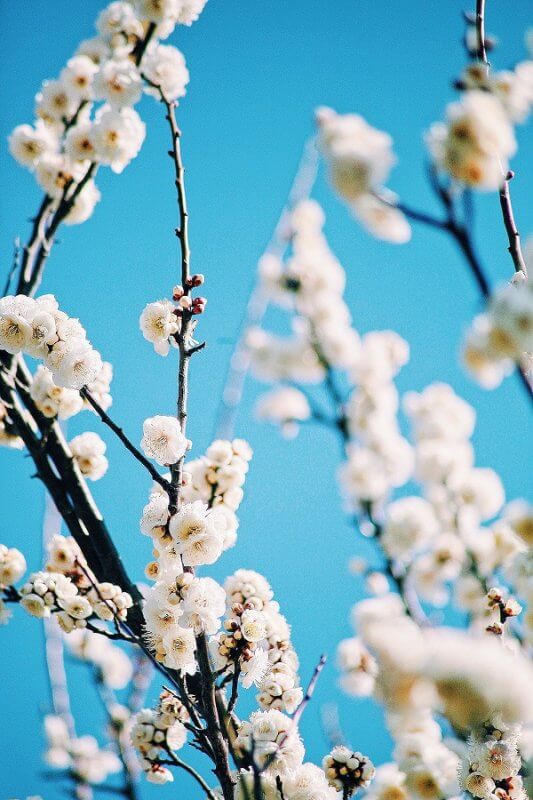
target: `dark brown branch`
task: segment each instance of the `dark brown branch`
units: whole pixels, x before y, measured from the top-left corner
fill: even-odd
[[[37,409],[28,388],[31,383],[31,375],[20,357],[17,361],[17,388],[21,399],[41,433],[43,452],[51,461],[57,474],[61,477],[60,483],[76,511],[80,526],[73,526],[66,520],[68,527],[83,553],[90,568],[100,581],[110,581],[118,585],[132,596],[135,604],[129,613],[129,620],[136,633],[141,635],[143,620],[140,604],[140,593],[128,575],[103,519],[96,505],[85,480],[79,470],[77,464],[70,451],[58,423],[44,417]],[[62,509],[58,508],[63,517]]]
[[[80,390],[80,394],[91,406],[96,412],[104,424],[110,428],[124,445],[129,452],[145,467],[152,477],[166,492],[170,491],[170,484],[155,468],[152,464],[142,453],[129,439],[124,433],[122,428],[115,423],[96,400],[86,386]]]
[[[14,242],[12,263],[6,279],[6,282],[4,286],[3,295],[4,296],[8,294],[14,275],[19,271],[20,267],[20,262],[21,250],[20,239],[17,237]]]
[[[217,708],[215,690],[215,681],[210,662],[206,636],[202,633],[196,637],[198,666],[200,670],[203,714],[207,727],[207,731],[213,750],[215,769],[225,800],[233,800],[233,783],[230,770],[228,755],[228,748],[221,727]]]

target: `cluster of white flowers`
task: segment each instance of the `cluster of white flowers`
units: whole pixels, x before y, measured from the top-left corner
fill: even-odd
[[[409,224],[401,211],[394,207],[395,194],[383,188],[396,161],[392,148],[392,140],[389,135],[370,126],[361,116],[354,114],[338,114],[330,108],[319,108],[316,112],[316,119],[319,130],[319,144],[329,168],[331,181],[335,189],[348,204],[354,215],[371,234],[380,239],[395,243],[405,243],[410,239],[411,231]]]
[[[182,319],[184,314],[195,316],[203,313],[207,302],[206,298],[201,296],[191,296],[191,290],[200,286],[204,283],[204,276],[200,274],[194,274],[187,280],[186,289],[180,285],[174,286],[172,301],[164,299],[147,304],[139,317],[139,325],[145,339],[153,344],[155,352],[164,356],[168,355],[171,346],[175,347],[179,346],[178,336],[182,329]],[[189,346],[189,342],[185,342],[185,346]]]
[[[346,449],[347,459],[339,471],[339,480],[348,505],[353,508],[380,505],[392,489],[403,485],[410,478],[413,467],[413,455],[411,446],[401,434],[397,420],[398,398],[393,379],[409,358],[408,344],[397,334],[391,331],[374,331],[362,337],[360,357],[352,376],[356,386],[349,399],[345,411],[349,433],[351,440]]]
[[[0,446],[6,447],[12,449],[22,449],[24,446],[24,442],[13,430],[9,416],[7,407],[0,400]]]
[[[132,606],[132,597],[127,593],[122,591],[119,587],[109,583],[101,583],[88,589],[82,586],[78,587],[72,579],[63,573],[50,571],[41,571],[31,574],[20,590],[20,604],[29,614],[38,618],[48,618],[53,613],[63,631],[68,634],[75,629],[85,627],[89,618],[94,616],[100,620],[126,619],[127,609]]]
[[[235,544],[238,521],[235,513],[243,497],[242,488],[252,453],[247,443],[242,440],[224,441],[219,439],[211,445],[204,456],[186,463],[180,497],[182,503],[176,514],[170,515],[168,494],[157,484],[153,486],[148,503],[143,510],[140,526],[143,533],[152,537],[158,561],[148,565],[147,571],[148,577],[156,578],[166,570],[214,563],[224,550]],[[151,451],[145,447],[145,452],[158,452],[155,448],[161,446],[161,438],[150,441]],[[167,421],[172,429],[175,418],[152,418]],[[158,426],[152,425],[150,429],[150,435]],[[165,446],[168,455],[169,443],[165,442]]]
[[[79,392],[74,389],[56,386],[51,371],[43,365],[39,365],[33,377],[30,389],[30,394],[37,409],[47,418],[53,418],[57,417],[62,420],[66,420],[85,409],[93,411],[92,406],[80,396]],[[109,392],[112,375],[112,365],[108,362],[102,362],[100,370],[94,381],[87,385],[88,391],[105,411],[113,403]]]
[[[173,773],[160,763],[161,759],[167,760],[169,752],[173,752],[181,748],[186,743],[187,731],[184,723],[189,722],[189,714],[179,699],[172,693],[165,690],[160,696],[156,709],[143,709],[137,713],[133,720],[130,736],[134,747],[139,755],[141,765],[148,780],[155,784],[162,784],[173,781]]]
[[[273,592],[265,578],[254,571],[240,569],[226,579],[224,586],[226,592],[228,612],[224,625],[224,631],[212,639],[210,645],[217,668],[231,675],[237,667],[243,687],[247,688],[254,684],[260,689],[256,699],[261,707],[293,713],[303,698],[303,692],[299,686],[298,667],[298,658],[290,641],[290,628],[279,609],[279,604],[273,600]]]
[[[317,800],[337,800],[339,796],[335,789],[329,786],[323,770],[311,762],[305,762],[289,772],[280,775],[262,774],[260,780],[262,796],[266,800]],[[237,774],[237,783],[235,787],[235,800],[245,800],[253,796],[254,786],[254,774],[252,770],[244,770]]]
[[[492,95],[500,101],[511,122],[516,123],[522,123],[526,121],[530,113],[533,102],[533,61],[526,60],[516,65],[514,69],[494,72],[488,71],[484,65],[475,62],[467,66],[460,78],[459,82],[460,88],[467,90],[479,89]]]
[[[85,629],[76,629],[65,639],[69,652],[81,661],[92,664],[96,668],[101,679],[106,686],[115,690],[122,689],[127,686],[132,677],[133,671],[132,661],[124,651],[104,636]]]
[[[514,800],[526,800],[527,796],[520,773],[522,761],[518,748],[521,727],[496,723],[487,723],[473,731],[469,739],[467,757],[463,762],[460,774],[462,788],[475,798],[483,800],[493,800],[498,797],[508,797]]]
[[[144,92],[158,96],[160,89],[168,101],[175,101],[184,95],[189,76],[183,55],[173,46],[160,44],[157,40],[169,36],[176,24],[190,24],[197,19],[205,4],[205,0],[175,0],[171,2],[129,2],[117,0],[102,10],[96,22],[97,36],[82,42],[57,79],[45,81],[36,97],[36,120],[33,125],[23,124],[16,127],[9,137],[10,151],[17,161],[35,173],[36,181],[52,201],[52,208],[57,209],[64,200],[71,200],[80,182],[85,181],[65,219],[69,224],[85,222],[91,215],[101,195],[92,179],[87,179],[90,169],[96,165],[109,165],[114,172],[121,172],[139,152],[145,137],[145,126],[134,107]],[[154,35],[145,48],[143,44],[150,23],[156,23]],[[139,47],[144,50],[140,65],[137,53]]]
[[[86,432],[73,438],[69,443],[69,447],[73,457],[82,475],[86,478],[95,481],[100,479],[106,472],[108,468],[108,460],[105,455],[106,446],[102,439],[95,433],[91,432]]]
[[[446,384],[432,384],[421,393],[409,392],[404,399],[404,408],[410,419],[415,445],[415,474],[422,486],[425,498],[406,498],[391,505],[392,510],[405,508],[415,513],[405,518],[403,531],[389,526],[385,541],[392,556],[403,560],[409,568],[409,576],[419,595],[435,605],[444,605],[448,599],[448,583],[455,581],[456,601],[471,613],[485,594],[479,579],[470,573],[471,563],[475,564],[480,574],[489,577],[514,551],[515,536],[499,520],[488,527],[482,527],[482,523],[495,518],[504,503],[504,489],[494,470],[474,467],[474,453],[470,440],[475,424],[475,411]],[[387,543],[391,534],[394,539],[392,551]]]
[[[406,440],[401,436],[396,418],[398,403],[397,392],[392,382],[399,369],[408,361],[408,343],[391,331],[370,332],[361,338],[352,326],[350,312],[343,298],[345,275],[343,269],[329,248],[323,233],[324,215],[317,203],[307,200],[299,203],[292,211],[289,221],[291,254],[284,264],[270,253],[263,257],[259,265],[260,281],[271,302],[293,313],[293,337],[280,337],[256,328],[249,330],[247,344],[253,370],[257,378],[270,382],[319,384],[333,369],[346,373],[351,383],[357,386],[345,409],[347,432],[353,439],[348,448],[348,460],[341,470],[340,479],[345,493],[351,505],[382,500],[391,489],[407,482],[412,470],[412,451]],[[298,387],[282,385],[261,398],[257,409],[260,417],[280,424],[285,432],[294,433],[296,424],[312,417],[313,411],[307,398]]]
[[[45,734],[48,746],[45,755],[45,760],[49,766],[59,769],[68,769],[78,776],[80,780],[88,784],[99,784],[105,781],[109,776],[121,771],[121,763],[116,753],[109,749],[100,748],[96,739],[89,735],[77,737],[71,737],[66,724],[62,717],[50,714],[45,717],[44,722]]]
[[[438,800],[459,794],[457,782],[458,752],[464,752],[458,741],[443,741],[440,727],[434,718],[434,713],[442,713],[458,732],[483,731],[489,746],[471,748],[463,773],[463,788],[472,789],[465,784],[471,771],[490,777],[491,772],[484,772],[480,762],[494,758],[495,770],[502,754],[496,746],[494,756],[487,752],[499,737],[491,735],[495,727],[505,732],[510,726],[517,734],[519,721],[529,722],[533,716],[532,670],[528,660],[518,652],[507,651],[500,638],[488,638],[481,633],[473,640],[473,635],[445,628],[422,630],[405,615],[398,597],[393,594],[360,602],[355,609],[355,621],[362,640],[360,652],[370,650],[375,661],[372,667],[373,695],[385,703],[389,726],[396,742],[394,753],[396,765],[387,767],[386,782],[398,787],[400,796]],[[502,769],[502,780],[507,779],[509,790],[521,766],[514,772],[508,762]],[[470,792],[477,797],[516,797],[495,791],[492,785],[492,792],[486,795]],[[471,780],[470,786],[488,787],[477,774]],[[520,781],[515,782],[517,800],[523,797]],[[363,693],[368,693],[368,681],[362,683]],[[377,786],[369,795],[380,797]],[[499,719],[498,725],[489,722]],[[516,761],[516,746],[513,757]]]
[[[248,688],[253,684],[258,685],[264,677],[268,669],[268,655],[266,650],[261,647],[266,637],[266,619],[263,613],[255,609],[251,603],[240,604],[236,602],[231,608],[229,613],[223,624],[223,631],[210,640],[210,648],[215,668],[223,673],[231,674],[238,670],[238,675],[244,687]]]
[[[38,618],[48,618],[53,614],[64,633],[70,633],[76,629],[85,628],[89,619],[110,621],[114,619],[125,620],[133,602],[131,596],[115,585],[107,582],[100,583],[90,580],[88,570],[78,545],[72,538],[55,535],[48,544],[48,556],[44,571],[33,572],[15,595],[21,606],[31,615]],[[25,557],[17,550],[0,546],[0,587],[5,589],[21,579],[26,569]]]
[[[462,99],[449,105],[447,109],[447,123],[434,123],[427,135],[427,143],[431,154],[437,166],[461,184],[481,190],[496,190],[502,184],[508,169],[509,160],[516,151],[516,143],[513,128],[500,101],[491,94],[480,90],[474,90],[466,93]]]
[[[350,798],[359,788],[368,788],[375,774],[375,768],[371,761],[359,752],[353,752],[345,746],[339,744],[324,758],[323,763],[324,771],[330,785],[343,793],[343,798]]]
[[[285,263],[271,254],[264,255],[258,265],[259,279],[271,302],[294,313],[293,336],[289,338],[278,338],[254,328],[248,334],[248,346],[254,370],[258,377],[269,382],[278,381],[318,383],[324,378],[326,362],[335,368],[349,370],[354,368],[360,349],[359,336],[351,325],[351,316],[343,297],[345,282],[344,270],[331,251],[323,233],[324,215],[319,205],[312,200],[302,201],[293,209],[289,219],[292,253]],[[300,392],[284,390],[264,401],[259,409],[260,415],[282,424],[306,419],[310,416],[307,402]]]
[[[522,365],[525,371],[529,372],[533,357],[533,286],[521,273],[517,273],[517,277],[509,284],[498,289],[491,297],[486,312],[475,317],[467,333],[463,350],[463,356],[466,366],[480,384],[489,389],[499,385],[504,377],[510,374],[515,364]]]
[[[26,560],[22,552],[15,548],[8,548],[6,545],[0,544],[0,588],[10,587],[20,581],[26,571],[27,567]]]
[[[195,657],[196,643],[195,634],[215,634],[220,626],[220,618],[224,615],[226,595],[219,583],[208,577],[199,578],[190,573],[167,571],[161,572],[157,583],[146,592],[144,606],[145,626],[148,640],[154,652],[156,659],[172,669],[191,674],[196,671],[196,661]]]
[[[44,361],[45,365],[51,372],[55,386],[74,389],[80,389],[98,379],[102,371],[102,361],[100,355],[89,342],[85,331],[79,320],[68,316],[65,312],[59,310],[57,300],[51,295],[43,295],[36,299],[20,295],[0,298],[0,348],[14,355],[22,352]]]
[[[234,748],[244,756],[253,754],[256,764],[261,768],[265,768],[265,773],[271,775],[284,775],[296,769],[302,764],[304,755],[304,748],[301,738],[290,717],[275,709],[253,712],[248,721],[242,722],[238,729]]]

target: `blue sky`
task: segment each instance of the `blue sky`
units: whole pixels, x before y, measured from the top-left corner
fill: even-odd
[[[425,183],[422,133],[453,97],[449,81],[462,68],[462,2],[366,0],[211,0],[198,24],[176,32],[170,40],[184,51],[193,80],[179,110],[189,199],[193,270],[207,274],[208,311],[200,326],[209,347],[193,360],[189,435],[198,454],[209,444],[224,377],[256,263],[282,206],[317,104],[363,113],[373,125],[391,132],[399,160],[389,184],[408,202],[428,210],[435,206]],[[89,223],[63,231],[49,262],[43,291],[54,292],[65,311],[80,317],[96,347],[115,365],[113,415],[137,441],[145,417],[174,410],[175,363],[156,356],[138,332],[138,315],[146,302],[167,294],[178,278],[176,243],[172,234],[176,211],[162,110],[148,98],[139,106],[149,132],[141,154],[120,177],[103,170],[97,181],[104,197]],[[447,381],[478,410],[477,463],[499,470],[510,498],[530,492],[525,468],[532,429],[527,404],[514,379],[489,395],[472,383],[459,366],[458,349],[465,326],[480,306],[476,289],[453,245],[440,234],[416,227],[412,242],[402,248],[376,242],[359,229],[319,175],[316,196],[326,208],[329,242],[348,272],[347,298],[359,331],[393,327],[411,343],[411,361],[399,379],[400,390],[418,389],[437,379]],[[362,589],[347,573],[347,559],[362,547],[342,517],[334,475],[338,450],[330,435],[311,427],[289,444],[253,420],[253,404],[259,388],[250,382],[238,422],[238,434],[248,438],[256,451],[242,508],[239,542],[213,570],[219,579],[241,565],[266,574],[290,622],[306,681],[322,650],[333,655],[336,641],[349,634],[348,611]],[[25,238],[39,196],[31,177],[10,160],[5,139],[15,125],[32,119],[33,96],[43,78],[55,77],[82,37],[90,36],[100,0],[29,0],[1,5],[0,180],[4,199],[1,225],[2,272],[8,272],[14,236]],[[39,718],[47,703],[40,624],[19,612],[0,636],[3,657],[0,702],[3,714],[0,749],[4,756],[0,800],[40,793],[47,800],[62,798],[59,785],[43,784]],[[131,573],[140,579],[150,545],[139,533],[138,520],[150,484],[143,472],[88,413],[69,424],[69,434],[96,429],[108,443],[111,471],[94,490]],[[1,542],[22,547],[33,570],[39,566],[39,529],[44,499],[27,458],[3,451],[0,455]],[[336,673],[330,662],[302,725],[310,758],[319,759],[326,750],[318,713],[325,702],[339,702],[342,725],[353,745],[378,761],[387,758],[389,743],[378,711],[366,702],[348,701],[336,689]],[[527,0],[493,0],[488,5],[488,28],[502,43],[493,60],[501,69],[526,56],[524,38],[532,10]],[[512,270],[495,195],[481,197],[475,221],[479,250],[493,282],[505,280]],[[518,175],[511,187],[521,231],[533,231],[529,188],[533,179],[533,163],[521,151],[513,163]],[[81,666],[70,670],[78,691],[79,733],[91,732],[96,703]],[[525,145],[528,130],[520,129],[519,144]],[[167,786],[158,796],[171,798],[173,790]],[[185,782],[190,798],[196,790]]]

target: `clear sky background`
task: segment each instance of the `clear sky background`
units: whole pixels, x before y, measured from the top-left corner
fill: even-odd
[[[224,377],[255,268],[283,204],[317,105],[328,104],[343,112],[356,111],[393,136],[399,161],[389,183],[405,200],[429,210],[435,207],[425,181],[422,133],[454,96],[449,84],[463,64],[461,0],[269,0],[212,0],[193,28],[177,30],[170,41],[184,51],[193,79],[179,110],[189,199],[193,270],[207,274],[208,311],[200,325],[209,347],[193,360],[189,432],[197,455],[209,444]],[[141,155],[119,177],[103,169],[97,180],[104,197],[89,223],[63,231],[48,264],[43,291],[55,293],[63,309],[81,318],[94,344],[115,367],[113,415],[138,442],[145,417],[174,412],[175,359],[157,357],[138,331],[138,315],[147,302],[168,294],[178,277],[176,243],[172,233],[176,212],[164,117],[152,99],[144,99],[139,109],[149,129]],[[510,498],[527,494],[532,428],[525,398],[513,378],[489,395],[472,383],[459,366],[458,353],[463,331],[480,306],[475,286],[453,244],[440,233],[415,227],[412,243],[399,247],[376,242],[361,230],[329,190],[322,174],[315,193],[327,212],[327,235],[348,274],[347,297],[359,331],[394,328],[411,343],[411,361],[399,379],[400,390],[419,389],[436,380],[447,381],[478,410],[477,463],[499,470]],[[256,451],[242,504],[239,542],[212,571],[220,579],[242,565],[267,575],[292,628],[306,682],[322,650],[333,656],[337,640],[349,634],[348,612],[362,588],[347,572],[347,560],[362,547],[342,515],[335,479],[338,449],[330,435],[311,427],[290,443],[252,419],[258,386],[250,383],[238,422],[238,434],[248,438]],[[100,0],[0,1],[2,43],[0,48],[1,273],[9,271],[14,236],[25,238],[40,196],[32,178],[9,158],[5,139],[15,124],[32,120],[33,97],[43,79],[56,76],[81,39],[92,35]],[[0,685],[0,800],[40,793],[49,800],[64,797],[59,785],[44,783],[40,718],[48,703],[40,624],[18,610],[7,628],[0,630],[2,669]],[[85,412],[69,424],[69,434],[96,429],[108,443],[110,471],[93,489],[131,573],[140,579],[151,548],[137,526],[150,484],[140,466],[131,460],[93,416]],[[0,452],[0,540],[26,552],[31,570],[40,567],[39,542],[44,493],[21,453]],[[339,703],[342,726],[353,745],[379,762],[387,758],[390,746],[378,711],[368,702],[348,700],[337,690],[335,667],[330,662],[302,724],[310,759],[320,759],[327,748],[320,727],[320,707],[327,702]],[[502,69],[525,57],[524,33],[531,20],[530,0],[491,0],[488,4],[488,30],[499,35],[501,46],[492,61]],[[495,194],[480,199],[475,232],[482,258],[493,283],[508,278],[512,270]],[[528,129],[520,129],[513,195],[520,229],[533,232],[531,193],[533,162],[524,155]],[[98,707],[82,666],[69,670],[78,693],[78,733],[90,733]],[[177,797],[173,785],[154,790],[143,786],[143,797]],[[185,776],[186,797],[198,796]]]

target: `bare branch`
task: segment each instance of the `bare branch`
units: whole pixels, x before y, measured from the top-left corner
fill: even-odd
[[[110,428],[124,445],[129,452],[145,467],[152,477],[166,492],[170,492],[171,487],[169,483],[155,468],[152,464],[124,433],[122,428],[115,423],[96,400],[87,387],[83,387],[80,391],[80,395],[87,401],[96,412],[104,424]]]

